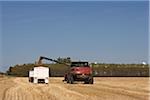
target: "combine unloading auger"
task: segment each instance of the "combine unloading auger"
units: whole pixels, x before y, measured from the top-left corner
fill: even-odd
[[[71,66],[65,63],[61,62],[60,62],[56,60],[49,58],[41,56],[40,55],[39,61],[38,59],[37,65],[42,65],[42,60],[45,60],[43,59],[47,60],[61,64],[68,66]]]

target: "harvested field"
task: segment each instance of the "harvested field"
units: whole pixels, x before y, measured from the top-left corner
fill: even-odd
[[[67,84],[62,82],[63,78],[61,77],[50,77],[50,83],[48,84],[38,84],[30,83],[28,82],[28,78],[18,77],[0,77],[0,84],[1,88],[0,93],[0,100],[148,100],[150,95],[149,84],[149,78],[147,77],[98,77],[94,78],[96,82],[92,85],[80,83],[71,84]]]

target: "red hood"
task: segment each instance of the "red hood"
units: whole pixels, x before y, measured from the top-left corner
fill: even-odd
[[[80,74],[91,74],[92,73],[92,69],[89,67],[72,67],[71,69],[73,73]]]

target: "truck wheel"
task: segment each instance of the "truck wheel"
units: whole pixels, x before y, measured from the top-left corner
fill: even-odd
[[[89,79],[85,79],[84,82],[84,84],[89,84]]]
[[[90,77],[89,80],[89,84],[93,84],[94,82],[94,81],[93,77]]]
[[[66,80],[68,84],[69,82],[69,75],[67,75]]]
[[[69,83],[69,80],[67,80],[67,83]]]
[[[68,75],[68,83],[73,84],[74,82],[73,76],[72,75]]]

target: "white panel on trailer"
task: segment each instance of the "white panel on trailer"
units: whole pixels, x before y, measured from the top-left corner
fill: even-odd
[[[49,68],[45,67],[40,67],[42,66],[38,67],[35,67],[34,70],[34,77],[36,77],[40,79],[41,77],[41,79],[47,77],[49,77]]]
[[[41,66],[37,67],[34,67],[34,70],[30,71],[29,72],[29,82],[31,80],[31,76],[33,78],[33,82],[36,83],[37,83],[42,80],[43,82],[48,83],[49,81],[49,68]]]

